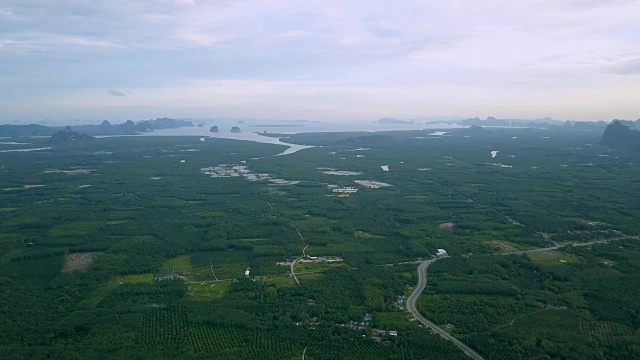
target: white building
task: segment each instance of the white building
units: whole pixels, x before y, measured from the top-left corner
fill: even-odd
[[[246,276],[244,277],[249,277],[250,273],[250,269],[247,269],[244,274]]]
[[[443,249],[437,249],[436,257],[437,255],[437,257],[441,257],[448,256],[447,252]]]

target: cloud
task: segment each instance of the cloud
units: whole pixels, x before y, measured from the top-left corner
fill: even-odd
[[[399,33],[381,24],[373,24],[368,27],[371,33],[375,35],[376,36],[383,38],[391,38],[400,37]]]
[[[2,17],[6,17],[10,18],[16,15],[10,10],[11,9],[0,8],[0,16]]]
[[[577,101],[563,103],[562,96],[546,97],[544,91],[589,89],[589,98],[607,98],[607,92],[629,92],[635,88],[627,75],[638,74],[640,27],[637,21],[640,2],[624,0],[545,0],[527,1],[499,0],[434,2],[427,0],[399,0],[392,2],[361,0],[277,0],[156,0],[150,8],[147,2],[124,0],[27,0],[3,0],[0,9],[0,84],[0,108],[14,107],[17,114],[35,99],[52,99],[56,93],[67,99],[82,99],[82,109],[100,108],[102,100],[123,107],[123,100],[104,96],[105,88],[110,96],[127,96],[128,92],[110,88],[115,85],[135,92],[136,100],[164,88],[170,93],[188,93],[193,97],[180,99],[185,104],[202,104],[203,114],[217,111],[222,104],[209,101],[211,95],[199,88],[198,81],[210,84],[224,83],[275,84],[282,97],[268,98],[280,104],[297,95],[303,86],[317,85],[306,100],[306,108],[353,115],[358,112],[393,114],[407,109],[430,111],[419,104],[425,95],[447,102],[454,97],[461,106],[482,102],[500,109],[507,93],[512,109],[525,109],[532,98],[545,98],[535,105],[547,116],[546,109],[570,112],[579,107]],[[225,102],[242,107],[253,89],[240,88]],[[332,93],[344,93],[345,89],[357,89],[348,104]],[[274,106],[254,100],[251,111],[256,113]],[[54,110],[57,102],[37,102],[43,113]],[[148,108],[162,109],[168,104],[149,98]],[[638,109],[632,102],[617,105],[630,111]],[[81,107],[71,100],[66,111]],[[442,115],[450,108],[432,108]]]
[[[612,69],[613,73],[620,75],[640,75],[640,59],[635,59],[622,64],[617,66]]]
[[[108,88],[107,93],[114,96],[121,96],[119,97],[127,96],[127,92],[125,91],[121,91],[114,89],[109,89]]]

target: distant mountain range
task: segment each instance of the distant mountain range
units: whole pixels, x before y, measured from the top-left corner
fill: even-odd
[[[529,120],[517,119],[500,119],[490,116],[485,119],[475,118],[471,118],[455,121],[455,123],[465,126],[485,126],[508,127],[524,127],[558,129],[572,127],[585,130],[589,129],[596,130],[603,130],[607,125],[607,123],[603,121],[594,122],[588,121],[561,121],[550,118],[545,118]]]
[[[640,119],[634,121],[627,121],[615,120],[605,128],[602,138],[602,143],[606,146],[613,148],[627,149],[631,150],[640,151],[640,131],[636,129],[640,129]]]
[[[146,120],[135,122],[129,120],[121,124],[113,125],[105,120],[99,125],[81,125],[68,127],[72,131],[94,136],[105,135],[130,135],[162,129],[168,129],[184,127],[192,127],[195,125],[190,121],[168,118],[158,118],[154,120]],[[21,125],[11,125],[0,125],[0,136],[5,137],[38,136],[51,136],[58,132],[67,129],[64,127],[51,127],[37,124]]]
[[[50,143],[57,145],[65,145],[69,144],[87,142],[91,141],[95,139],[94,137],[83,133],[79,133],[72,130],[68,125],[66,128],[55,133],[54,133],[50,139]]]
[[[382,118],[375,121],[375,123],[382,124],[414,124],[414,122],[412,121],[399,120],[394,118],[390,118],[386,117],[388,118]]]
[[[485,120],[478,117],[463,119],[457,118],[424,120],[424,119],[405,120],[389,117],[382,118],[371,122],[381,124],[418,124],[424,121],[424,124],[446,124],[451,125],[456,124],[464,126],[497,127],[520,127],[541,128],[558,129],[572,127],[584,130],[590,129],[595,130],[603,130],[608,124],[604,121],[562,121],[547,117],[535,119],[524,119],[508,118],[500,119],[489,115]]]

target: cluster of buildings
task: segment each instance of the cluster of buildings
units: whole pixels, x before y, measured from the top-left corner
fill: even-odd
[[[345,326],[354,329],[360,330],[364,330],[370,323],[372,319],[371,315],[367,313],[366,313],[363,318],[360,322],[354,321],[349,321],[349,322],[345,324],[341,324],[338,326]]]
[[[399,295],[394,305],[395,309],[398,311],[403,311],[405,310],[404,305],[407,299],[408,298],[404,295],[401,295],[400,297]]]
[[[258,181],[267,180],[276,185],[293,185],[299,183],[299,181],[295,181],[280,179],[272,179],[269,174],[259,173],[255,173],[251,171],[245,165],[219,164],[221,165],[200,169],[202,173],[211,177],[218,178],[241,177],[249,181]]]
[[[333,194],[334,193],[345,194],[353,194],[357,192],[358,190],[357,188],[351,187],[345,187],[343,188],[336,188],[332,189]]]
[[[209,176],[214,178],[237,177],[243,177],[250,181],[254,181],[270,179],[270,176],[267,174],[262,174],[252,173],[246,166],[242,165],[220,164],[221,165],[205,168],[200,169],[202,173]]]
[[[388,330],[390,331],[378,329],[373,329],[372,332],[372,337],[377,340],[379,341],[381,336],[387,336],[385,335],[394,336],[398,336],[398,332],[395,330]]]
[[[320,257],[312,256],[305,254],[302,258],[301,262],[302,261],[306,261],[323,262],[339,262],[343,261],[343,259],[339,257],[335,256],[324,256]]]

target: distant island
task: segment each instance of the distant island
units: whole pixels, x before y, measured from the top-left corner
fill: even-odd
[[[297,124],[261,124],[259,125],[253,125],[249,126],[252,127],[275,128],[284,127],[288,128],[295,127],[303,127],[303,125]]]
[[[153,120],[147,120],[141,121],[135,124],[135,131],[140,132],[149,132],[154,130],[169,129],[184,127],[194,127],[193,123],[189,121],[167,118],[160,118]]]
[[[218,126],[214,126],[216,125],[212,126],[210,129],[210,132],[214,133],[218,133],[219,131],[219,130]]]
[[[241,131],[241,130],[238,126],[234,126],[231,128],[231,132],[234,133],[240,133]]]
[[[113,125],[107,120],[103,121],[100,125],[88,125],[68,126],[72,131],[86,134],[94,136],[99,135],[130,135],[164,129],[171,129],[183,127],[194,127],[193,123],[189,121],[169,118],[158,118],[154,120],[145,120],[136,122],[129,120],[121,124]],[[60,131],[66,130],[66,127],[52,127],[38,124],[20,125],[6,124],[8,125],[0,125],[0,136],[5,137],[40,136],[51,136]]]
[[[511,126],[511,121],[499,119],[490,116],[485,119],[487,120],[482,120],[477,117],[459,121],[458,124],[468,126]]]
[[[469,127],[462,130],[462,132],[469,134],[479,134],[487,132],[483,127],[477,125],[473,125]]]

